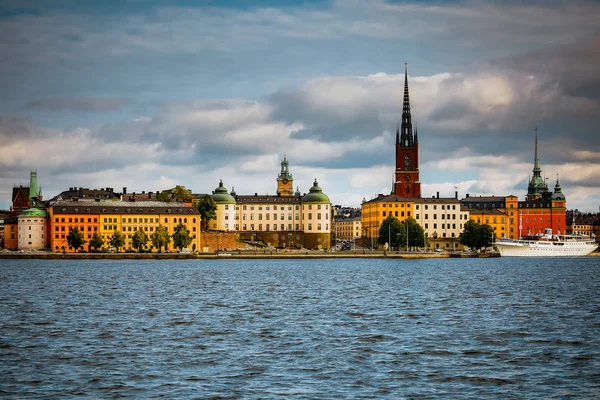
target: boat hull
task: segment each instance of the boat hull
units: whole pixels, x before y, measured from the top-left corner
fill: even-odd
[[[513,240],[502,242],[500,241],[495,244],[502,257],[575,257],[586,256],[593,252],[597,247],[596,243],[588,241],[539,241]]]

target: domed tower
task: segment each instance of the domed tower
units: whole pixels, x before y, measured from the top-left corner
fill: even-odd
[[[277,195],[282,196],[294,196],[293,185],[293,179],[292,175],[289,171],[289,164],[284,154],[284,158],[281,164],[281,171],[277,179]]]
[[[304,239],[305,247],[313,249],[330,248],[330,225],[332,208],[330,199],[322,190],[318,185],[316,178],[308,194],[304,195],[301,200],[302,204],[302,218],[305,241]]]
[[[212,197],[217,205],[216,216],[216,221],[209,221],[210,229],[224,231],[235,231],[235,214],[236,200],[227,190],[224,186],[222,180],[220,180],[219,185],[213,192]]]
[[[17,217],[18,219],[18,246],[19,250],[38,250],[45,249],[48,238],[49,232],[46,231],[48,215],[45,211],[37,208],[28,208],[20,213]]]

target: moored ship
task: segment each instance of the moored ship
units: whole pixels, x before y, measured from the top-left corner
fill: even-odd
[[[552,235],[551,229],[547,229],[544,235],[528,237],[521,239],[513,239],[503,238],[497,239],[495,244],[502,257],[567,257],[586,256],[593,252],[598,246],[594,238],[584,235]]]

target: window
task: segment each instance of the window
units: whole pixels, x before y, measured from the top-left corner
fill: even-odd
[[[405,171],[409,171],[411,168],[411,160],[409,155],[405,155]]]

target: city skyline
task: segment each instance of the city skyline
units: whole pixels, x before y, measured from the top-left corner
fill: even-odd
[[[199,194],[216,189],[220,179],[239,194],[274,193],[281,160],[286,153],[296,188],[306,194],[315,178],[334,204],[359,207],[362,199],[391,192],[396,126],[401,119],[405,61],[407,62],[413,125],[418,127],[420,147],[420,175],[423,196],[484,195],[524,197],[533,167],[534,129],[538,126],[540,165],[550,187],[559,175],[568,208],[596,212],[600,203],[600,79],[594,69],[600,59],[600,36],[596,26],[600,5],[585,1],[525,5],[484,2],[394,2],[390,1],[216,2],[174,1],[167,8],[157,1],[102,2],[74,1],[50,2],[30,0],[4,2],[0,15],[2,65],[0,79],[5,94],[0,99],[0,208],[9,208],[13,184],[27,184],[30,170],[37,170],[45,199],[71,187],[127,187],[129,191],[156,191],[183,185]]]

